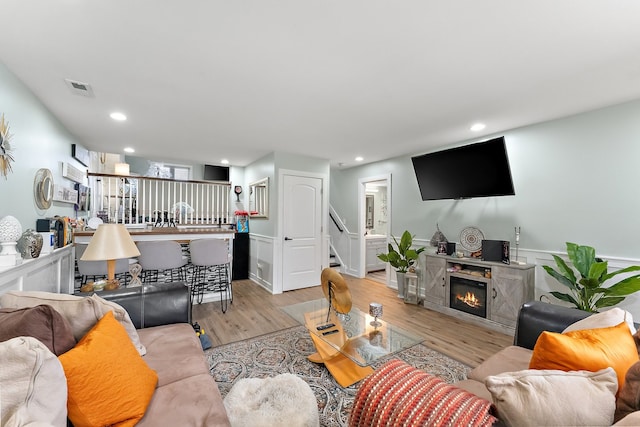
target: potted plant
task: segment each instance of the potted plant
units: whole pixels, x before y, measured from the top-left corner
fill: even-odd
[[[609,286],[604,286],[605,283],[617,275],[640,270],[640,266],[632,266],[608,273],[608,262],[596,257],[594,247],[578,245],[567,241],[566,246],[569,259],[573,265],[573,269],[560,256],[552,255],[557,265],[557,270],[549,266],[543,266],[546,272],[563,285],[569,288],[570,293],[550,292],[553,296],[563,301],[571,303],[577,308],[590,312],[597,312],[599,308],[610,307],[623,301],[627,295],[640,291],[640,274],[629,276]],[[579,277],[575,274],[574,269],[578,271]]]
[[[378,254],[379,259],[390,264],[396,271],[398,287],[398,297],[404,297],[404,277],[406,273],[414,264],[417,260],[420,253],[424,251],[426,247],[422,247],[417,249],[412,249],[413,237],[406,229],[401,237],[400,242],[394,237],[393,238],[396,247],[395,249],[391,243],[388,244],[388,253]]]

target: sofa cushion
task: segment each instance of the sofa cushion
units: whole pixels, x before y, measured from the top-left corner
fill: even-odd
[[[617,374],[619,387],[624,386],[624,377],[628,369],[639,360],[638,354],[634,340],[626,323],[622,322],[618,325],[611,327],[590,329],[573,331],[562,334],[550,332],[543,332],[538,339],[534,348],[529,367],[531,369],[554,369],[566,371],[585,370],[594,372],[609,367],[613,367]]]
[[[491,356],[468,374],[468,378],[474,380],[484,383],[485,378],[491,375],[496,375],[505,372],[517,371],[527,369],[529,366],[530,359],[532,354],[532,350],[517,346],[509,346]]]
[[[209,367],[203,354],[202,346],[191,325],[184,323],[179,323],[142,329],[138,331],[141,341],[147,349],[144,359],[150,368],[156,371],[158,375],[158,386],[160,387],[187,377],[202,374],[210,375]]]
[[[381,366],[371,375],[363,380],[358,389],[349,418],[350,427],[378,425],[461,425],[490,426],[497,420],[491,413],[492,406],[490,402],[453,385],[447,384],[441,379],[415,368],[400,360],[392,359]]]
[[[617,387],[617,374],[611,367],[596,372],[580,371],[567,372],[556,370],[527,370],[491,376],[486,379],[485,383],[492,395],[498,418],[508,425],[521,427],[532,426],[585,426],[612,425],[615,406],[615,394]]]
[[[31,425],[50,425],[62,427],[66,426],[67,408],[67,384],[62,366],[57,358],[44,344],[32,337],[18,337],[0,343],[0,425],[7,427],[13,427]]]
[[[608,310],[598,313],[593,314],[568,326],[568,327],[563,330],[563,333],[579,330],[609,327],[615,326],[622,322],[626,322],[632,334],[636,334],[636,330],[631,313],[617,307],[615,307]]]
[[[615,420],[616,422],[631,413],[640,410],[640,361],[634,364],[627,372],[625,378],[625,382],[619,393],[616,403]]]
[[[115,320],[113,312],[109,311],[80,341],[75,348],[59,357],[64,369],[68,385],[68,410],[69,418],[75,427],[105,425],[132,426],[143,417],[157,384],[157,374],[148,367],[131,342],[123,326]]]
[[[467,379],[465,380],[455,382],[455,385],[460,388],[472,393],[477,396],[488,401],[492,401],[492,395],[486,387],[484,383],[476,380]]]
[[[45,345],[47,348],[57,356],[69,350],[75,346],[76,342],[69,324],[63,316],[50,306],[46,305],[41,305],[34,307],[20,308],[16,309],[12,308],[6,308],[0,309],[0,341],[5,341],[9,339],[21,336],[29,336],[35,338]]]
[[[139,340],[137,332],[127,312],[122,307],[115,303],[107,301],[95,294],[90,297],[82,297],[64,294],[36,291],[10,291],[0,296],[0,307],[7,308],[15,308],[32,307],[43,304],[50,305],[60,313],[69,322],[76,341],[80,340],[96,323],[108,311],[113,311],[115,317],[125,328],[131,340],[140,354],[144,355],[146,350]]]
[[[135,427],[178,426],[182,427],[221,426],[230,426],[219,390],[212,376],[208,372],[184,378],[157,388],[155,392],[145,415]]]

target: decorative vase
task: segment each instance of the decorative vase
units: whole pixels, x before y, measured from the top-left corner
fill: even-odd
[[[22,260],[19,254],[16,250],[16,243],[22,232],[22,228],[20,223],[14,216],[6,216],[0,219],[0,244],[1,248],[0,253],[0,266],[14,266],[21,262]]]
[[[404,298],[405,295],[404,290],[405,274],[407,273],[396,271],[397,282],[398,296],[400,298]]]
[[[42,235],[36,232],[32,229],[27,229],[20,237],[17,243],[17,249],[20,253],[23,259],[29,259],[38,258],[41,252],[43,244],[43,239]]]

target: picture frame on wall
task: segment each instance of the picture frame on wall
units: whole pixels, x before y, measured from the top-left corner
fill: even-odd
[[[82,164],[87,167],[89,166],[90,158],[90,151],[78,144],[72,144],[72,157],[74,158]]]
[[[90,211],[90,188],[81,184],[75,184],[75,188],[78,193],[77,208],[78,211]]]

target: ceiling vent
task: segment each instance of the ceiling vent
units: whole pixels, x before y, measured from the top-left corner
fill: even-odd
[[[76,81],[69,79],[65,79],[65,82],[73,94],[86,97],[94,97],[94,93],[92,88],[89,84]]]

